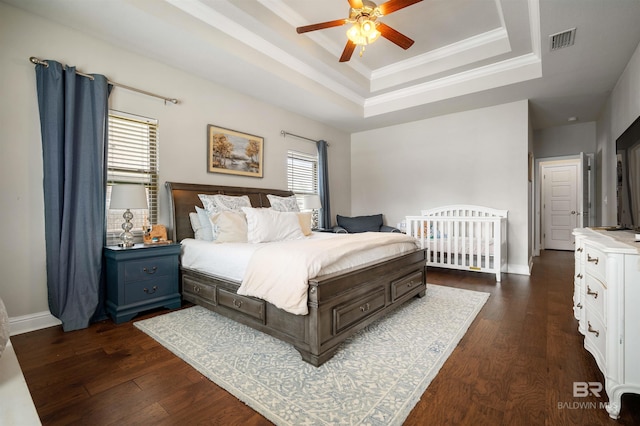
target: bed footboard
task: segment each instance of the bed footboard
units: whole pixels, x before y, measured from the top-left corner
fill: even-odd
[[[507,272],[507,221],[508,211],[479,206],[465,205],[455,205],[436,208],[422,211],[420,216],[407,216],[406,221],[407,234],[411,235],[419,240],[422,248],[427,250],[427,265],[437,267],[490,273],[495,274],[497,282],[501,282],[501,272]]]
[[[323,275],[309,281],[308,299],[309,315],[296,315],[277,308],[264,300],[237,294],[238,283],[187,269],[181,269],[182,294],[185,300],[200,305],[293,345],[305,361],[315,366],[321,365],[333,356],[343,341],[356,332],[416,296],[421,297],[426,294],[426,250],[418,250],[413,252],[339,273]]]

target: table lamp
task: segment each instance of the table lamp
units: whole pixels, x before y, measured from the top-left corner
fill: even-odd
[[[321,201],[319,195],[314,194],[312,195],[304,195],[302,198],[302,210],[314,210],[322,208]]]
[[[120,184],[112,186],[109,209],[126,209],[123,215],[125,221],[122,225],[123,232],[120,235],[121,243],[118,245],[125,248],[134,246],[133,238],[133,234],[130,232],[133,226],[131,222],[133,215],[129,209],[147,209],[148,207],[145,186],[137,184]]]

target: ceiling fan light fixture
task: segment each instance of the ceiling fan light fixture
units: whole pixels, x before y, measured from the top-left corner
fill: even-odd
[[[380,37],[381,33],[377,30],[375,22],[366,19],[361,22],[357,22],[348,30],[346,34],[350,41],[357,45],[364,46],[372,43]]]

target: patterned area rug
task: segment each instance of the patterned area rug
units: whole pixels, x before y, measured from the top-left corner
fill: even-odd
[[[217,384],[277,425],[318,425],[337,424],[360,425],[401,425],[464,334],[490,295],[485,293],[428,284],[426,297],[409,301],[404,306],[372,324],[343,343],[335,356],[318,368],[305,363],[292,346],[198,306],[139,321],[135,325]]]

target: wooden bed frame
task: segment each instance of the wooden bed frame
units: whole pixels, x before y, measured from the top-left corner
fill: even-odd
[[[260,299],[237,295],[240,283],[181,267],[181,290],[184,300],[197,304],[289,343],[297,349],[304,360],[315,366],[319,366],[332,357],[342,341],[415,296],[422,297],[426,294],[426,249],[417,249],[409,253],[384,259],[339,273],[328,274],[309,280],[308,301],[309,315],[294,315]],[[292,195],[290,191],[166,182],[169,191],[172,216],[172,239],[177,242],[194,236],[189,219],[189,212],[195,212],[195,206],[203,207],[197,194],[248,195],[253,207],[270,207],[266,194],[282,196]]]
[[[496,281],[501,282],[501,272],[507,272],[507,223],[508,211],[473,205],[450,205],[421,211],[421,216],[407,216],[406,221],[407,233],[419,239],[421,243],[421,247],[427,249],[427,266],[491,273],[496,275]]]

